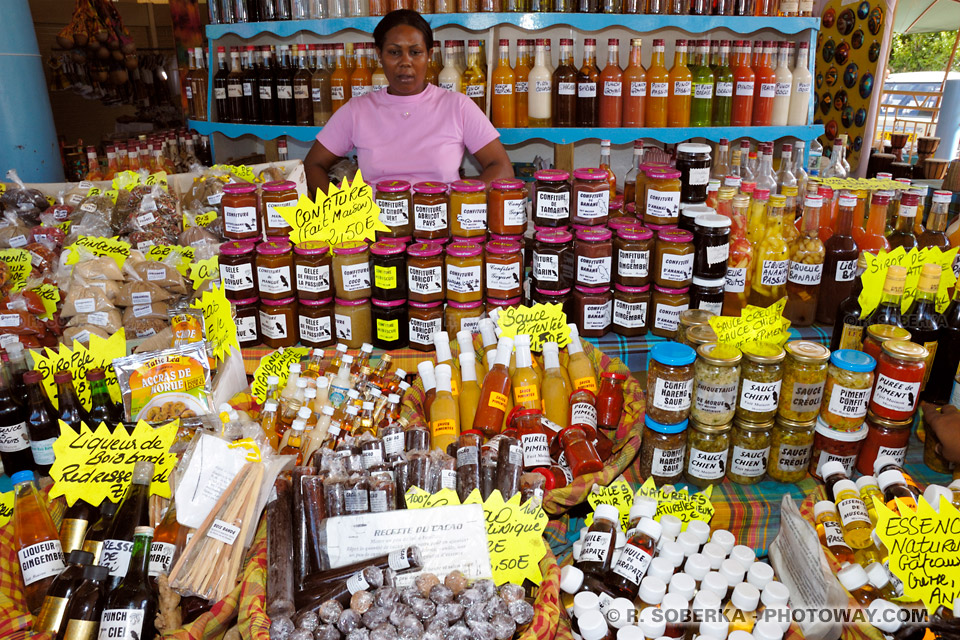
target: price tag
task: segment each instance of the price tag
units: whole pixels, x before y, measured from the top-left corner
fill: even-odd
[[[279,383],[281,390],[286,383],[289,373],[289,365],[300,362],[311,350],[307,347],[292,347],[285,349],[279,349],[261,358],[260,363],[254,375],[254,380],[251,387],[251,392],[261,405],[265,400],[268,376],[276,375],[279,379]]]
[[[958,251],[956,247],[944,252],[938,247],[930,247],[922,249],[911,249],[908,253],[901,246],[891,252],[881,251],[876,255],[866,252],[867,269],[862,276],[863,289],[858,299],[863,317],[871,313],[879,304],[887,271],[890,266],[898,265],[907,269],[907,276],[904,286],[904,294],[901,299],[901,312],[906,313],[915,298],[921,269],[924,264],[938,264],[941,268],[941,276],[935,300],[937,312],[944,313],[950,301],[950,290],[957,281],[953,268]]]
[[[570,342],[570,329],[561,304],[544,304],[540,303],[529,307],[510,307],[502,309],[498,316],[498,325],[501,331],[501,336],[512,337],[523,334],[529,335],[531,339],[531,350],[540,352],[545,342],[556,342],[561,349]]]
[[[629,524],[629,513],[634,501],[634,492],[628,483],[623,480],[618,480],[607,486],[594,485],[587,501],[595,511],[597,505],[604,504],[615,506],[620,514],[621,529],[626,530]],[[585,520],[588,526],[594,521],[592,512]]]
[[[231,349],[240,350],[237,334],[237,327],[232,317],[230,302],[226,299],[224,286],[203,292],[201,298],[192,304],[191,308],[201,309],[203,313],[207,339],[212,343],[214,356],[222,360],[226,359]]]
[[[761,342],[778,344],[782,346],[789,338],[788,330],[790,323],[781,316],[786,303],[786,298],[782,298],[777,302],[764,309],[750,305],[742,309],[740,317],[715,316],[709,319],[710,325],[717,334],[719,343],[728,344],[739,347],[749,342]]]
[[[105,370],[107,386],[112,399],[117,403],[122,399],[115,372],[112,366],[112,360],[126,355],[125,331],[122,329],[106,340],[95,335],[90,335],[89,347],[84,347],[80,341],[75,340],[72,346],[61,344],[56,352],[48,348],[42,352],[33,350],[34,368],[42,375],[42,382],[47,395],[54,407],[58,409],[58,400],[56,388],[53,378],[55,373],[62,370],[68,370],[72,373],[76,392],[84,408],[89,411],[92,407],[89,385],[86,380],[86,374],[90,369],[101,368]]]
[[[5,249],[0,251],[0,261],[6,264],[9,274],[9,282],[12,283],[12,291],[15,293],[21,291],[25,286],[28,278],[32,270],[30,252],[23,249]]]
[[[79,260],[78,248],[83,247],[97,257],[110,256],[121,269],[125,261],[130,256],[131,245],[121,240],[116,236],[109,238],[80,235],[75,243],[69,247],[71,252],[66,261],[67,265],[76,264]]]

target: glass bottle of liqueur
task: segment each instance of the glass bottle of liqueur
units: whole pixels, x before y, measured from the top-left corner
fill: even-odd
[[[632,166],[625,176],[624,181],[624,203],[635,202],[636,194],[636,184],[640,171],[640,166],[643,162],[644,153],[642,140],[637,140],[634,142]]]
[[[100,509],[79,498],[65,513],[60,528],[60,539],[64,555],[69,554],[73,551],[82,549],[83,542],[89,527],[96,523],[100,514]]]
[[[753,270],[756,259],[753,249],[747,237],[748,219],[750,200],[749,196],[741,194],[734,195],[736,189],[724,186],[719,189],[717,213],[731,218],[730,242],[728,264],[722,311],[722,315],[737,316],[742,308],[748,304],[754,279]]]
[[[87,528],[83,541],[82,550],[91,553],[94,557],[93,562],[98,564],[103,544],[103,540],[115,517],[119,505],[106,498],[100,506],[99,513],[99,519],[91,526]]]
[[[45,595],[44,601],[38,614],[34,632],[47,632],[58,634],[62,628],[66,628],[63,624],[67,606],[71,597],[83,580],[83,567],[94,563],[92,554],[80,550],[76,550],[67,554],[66,568],[54,579]]]
[[[492,74],[491,83],[493,89],[491,101],[491,120],[495,128],[511,128],[516,126],[516,97],[514,91],[516,80],[516,75],[510,65],[509,44],[509,39],[499,39],[499,58],[498,63]]]
[[[150,547],[154,531],[150,526],[139,526],[134,529],[133,548],[128,570],[118,586],[110,592],[102,611],[100,621],[100,638],[153,638],[156,634],[154,623],[157,606],[157,598],[148,581],[148,566],[150,554]]]
[[[48,475],[54,460],[53,444],[61,432],[57,420],[58,415],[48,401],[42,387],[40,371],[31,371],[24,375],[27,391],[26,424],[30,437],[30,445],[35,467],[40,475]],[[64,390],[65,398],[61,396],[61,416],[79,415],[76,410],[79,406],[78,400],[72,408],[69,395]],[[59,372],[54,376],[58,389],[68,387],[72,392],[71,374],[67,372]],[[75,430],[79,430],[80,419],[76,419],[73,424],[68,423]]]
[[[734,59],[733,63],[734,93],[732,100],[730,126],[751,126],[754,102],[756,75],[750,64],[750,42],[741,40],[734,43]]]
[[[752,122],[754,126],[768,126],[772,124],[774,103],[776,96],[776,76],[774,55],[776,50],[773,41],[763,41],[758,59],[758,64],[753,66],[755,74],[754,97],[752,116]]]
[[[244,110],[245,104],[243,97],[243,72],[240,59],[241,55],[239,47],[230,47],[230,70],[227,77],[227,103],[232,122],[239,123],[248,122],[248,117]]]
[[[370,63],[372,56],[366,43],[358,43],[355,45],[357,63],[350,76],[351,97],[359,97],[371,93],[373,89],[372,82],[373,71],[370,67]]]
[[[936,247],[946,250],[950,248],[950,242],[946,232],[949,209],[949,203],[952,196],[951,192],[938,190],[932,194],[932,205],[927,217],[924,229],[917,239],[919,248]]]
[[[754,260],[752,286],[749,296],[749,304],[765,307],[776,302],[785,295],[789,266],[789,249],[783,234],[784,220],[784,206],[785,198],[781,195],[770,196],[770,207],[767,219],[766,231],[758,244],[753,257]],[[734,198],[739,198],[746,198],[741,195]]]
[[[651,63],[646,73],[646,80],[649,94],[645,101],[645,126],[651,128],[666,127],[668,122],[667,113],[670,89],[669,88],[670,75],[665,66],[665,39],[654,39]]]
[[[57,531],[44,500],[38,491],[32,471],[19,471],[11,476],[14,492],[13,535],[24,590],[23,594],[29,612],[36,614],[40,609],[49,586],[64,568],[64,557]]]
[[[517,39],[517,63],[513,71],[515,78],[514,88],[515,100],[515,126],[519,128],[526,128],[529,124],[529,75],[533,65],[532,54],[532,40]]]
[[[336,61],[334,70],[331,75],[331,96],[332,112],[334,113],[350,99],[351,95],[351,91],[350,80],[351,72],[347,65],[344,43],[336,43],[335,48]]]
[[[789,63],[794,43],[780,42],[777,51],[777,63],[775,71],[775,95],[773,103],[771,126],[785,126],[788,124],[793,80],[793,74],[789,67]]]
[[[711,170],[711,179],[723,180],[726,176],[731,174],[729,146],[729,140],[725,138],[721,138],[718,143],[716,157]]]
[[[829,165],[823,172],[823,177],[828,178],[843,178],[847,177],[847,173],[842,164],[841,160],[843,145],[842,139],[838,137],[834,140],[831,155],[831,161]]]
[[[299,126],[313,126],[313,106],[311,98],[311,85],[313,75],[309,68],[307,54],[307,45],[295,45],[293,50],[295,65],[292,81],[293,87],[293,97],[295,120],[295,124]]]
[[[546,39],[537,39],[536,44],[534,65],[528,76],[528,127],[551,127],[554,120],[553,103],[553,74],[549,65]]]
[[[784,187],[799,187],[797,179],[793,171],[793,146],[788,143],[784,143],[781,148],[781,155],[780,168],[776,175],[776,182],[778,189],[781,194]]]
[[[616,196],[616,176],[612,169],[611,160],[610,140],[600,140],[600,157],[598,166],[607,173],[607,180],[609,187],[609,197],[611,201]]]
[[[857,261],[857,267],[856,274],[853,279],[853,287],[849,296],[842,301],[837,310],[835,323],[830,346],[831,351],[842,349],[862,350],[863,334],[867,321],[862,315],[858,299],[863,290],[862,277],[867,268],[865,255],[861,253]]]
[[[772,161],[773,155],[773,142],[761,145],[757,152],[760,156],[757,174],[755,177],[756,189],[766,189],[773,193],[778,192],[778,181],[773,169]],[[787,184],[786,186],[796,186]]]
[[[464,72],[464,83],[467,96],[478,106],[483,113],[487,113],[486,104],[486,62],[481,55],[480,40],[470,40],[468,46],[468,65]]]
[[[291,64],[290,47],[286,45],[280,45],[275,79],[278,124],[294,125],[296,121],[296,112],[293,83],[294,71]]]
[[[787,124],[791,126],[799,126],[806,125],[808,121],[810,106],[812,74],[809,68],[809,42],[800,42],[798,46],[797,61],[792,73],[791,88]]]
[[[257,90],[259,97],[260,106],[259,110],[261,115],[260,121],[264,124],[278,124],[275,84],[275,73],[273,57],[273,53],[270,46],[264,44],[261,48],[262,56],[262,64],[257,79]]]
[[[74,592],[69,601],[61,625],[61,632],[57,635],[58,640],[95,640],[98,636],[98,632],[101,614],[109,590],[106,583],[109,578],[109,568],[97,565],[88,565],[83,568],[83,580]]]
[[[153,478],[154,464],[148,461],[139,461],[135,463],[131,484],[104,538],[99,560],[100,564],[108,568],[110,573],[108,589],[112,591],[120,582],[126,574],[129,567],[133,545],[134,529],[139,526],[149,526],[149,513],[148,502],[150,487]]]
[[[859,252],[852,235],[853,216],[857,202],[856,196],[842,191],[839,199],[838,222],[836,231],[824,244],[825,255],[823,269],[822,284],[818,301],[816,318],[817,322],[832,326],[836,320],[840,304],[849,296],[854,287],[857,259]]]
[[[891,250],[901,247],[908,252],[919,245],[914,232],[914,225],[917,217],[920,200],[918,194],[904,192],[901,197],[897,216],[893,230],[887,237]]]
[[[88,370],[86,379],[90,388],[91,402],[91,408],[88,414],[88,426],[94,430],[102,421],[112,430],[123,420],[123,410],[119,403],[114,402],[111,398],[106,379],[104,370],[100,368]]]
[[[925,401],[944,404],[950,401],[953,405],[952,391],[956,385],[954,381],[960,370],[960,288],[958,288],[953,298],[943,315],[943,321],[938,339],[938,347],[933,366],[933,370],[922,397]]]
[[[929,381],[938,348],[938,342],[941,331],[945,325],[943,316],[937,312],[935,300],[939,286],[941,275],[941,266],[929,263],[923,265],[921,271],[914,300],[906,313],[902,318],[902,326],[910,332],[912,342],[922,345],[928,350],[928,355],[921,391],[922,393]]]
[[[885,279],[882,296],[879,304],[867,319],[866,326],[877,324],[884,324],[903,327],[901,315],[901,300],[903,296],[907,270],[903,267],[894,265],[888,268]]]
[[[577,75],[576,127],[597,127],[599,122],[599,99],[597,95],[597,87],[600,77],[600,72],[596,64],[596,40],[592,38],[585,38],[584,43],[584,56],[583,63]]]
[[[642,38],[632,38],[630,42],[631,46],[628,65],[623,74],[623,104],[622,127],[643,127],[645,122],[646,97],[648,89],[646,71],[641,63],[641,54]]]
[[[694,65],[691,69],[692,79],[692,88],[690,126],[700,127],[710,126],[712,114],[712,108],[714,89],[714,78],[712,69],[708,66],[708,40],[698,40],[696,44],[695,58]]]
[[[322,126],[326,124],[332,114],[331,89],[331,81],[330,74],[323,61],[323,55],[318,55],[316,67],[311,77],[310,85],[313,114],[313,126]]]
[[[446,40],[444,46],[444,65],[438,77],[439,87],[445,90],[458,93],[462,92],[462,86],[463,82],[462,73],[456,63],[456,57],[455,42],[451,40]]]
[[[32,455],[30,438],[26,420],[27,416],[27,409],[14,397],[9,373],[9,365],[0,361],[0,460],[6,473],[10,475],[20,471],[35,469],[35,463]]]
[[[26,356],[22,343],[17,342],[7,345],[6,350],[8,359],[7,366],[9,389],[15,401],[23,404],[26,394],[23,379],[23,374],[30,369],[26,361]]]
[[[858,236],[855,229],[854,236],[860,250],[877,254],[882,250],[890,251],[890,244],[884,233],[890,196],[880,192],[874,192],[871,198],[869,213],[865,227]]]
[[[155,531],[153,540],[150,546],[150,561],[148,567],[148,576],[152,586],[156,588],[157,578],[161,575],[168,575],[174,563],[186,544],[188,528],[181,526],[176,519],[176,511],[175,502],[171,500],[163,519],[157,527]]]
[[[712,126],[729,126],[731,122],[733,95],[735,78],[730,63],[730,40],[720,40],[715,63],[711,65],[714,78],[714,97],[712,103],[712,109],[711,122]]]
[[[599,105],[599,127],[621,127],[623,111],[623,71],[619,65],[619,40],[611,37],[608,41],[608,59],[606,65],[600,74],[599,81],[600,88]]]
[[[823,201],[819,195],[807,195],[805,201],[801,237],[798,243],[798,249],[792,257],[787,284],[787,301],[783,314],[795,326],[810,326],[814,321],[816,313],[825,257],[825,249],[819,237],[819,216]]]
[[[576,94],[577,70],[573,61],[573,39],[560,39],[560,50],[559,65],[552,75],[553,99],[553,127],[573,127],[576,123],[576,110],[577,98]]]
[[[690,126],[692,94],[692,73],[688,67],[687,50],[687,41],[679,38],[675,43],[675,51],[674,63],[669,73],[668,126],[673,127],[686,127]]]
[[[806,158],[805,153],[806,146],[804,142],[799,140],[794,143],[794,148],[792,156],[793,160],[793,166],[792,171],[796,179],[798,189],[806,193],[806,187],[808,180],[808,175],[805,169]]]
[[[217,46],[217,59],[218,69],[214,76],[213,81],[214,85],[213,94],[217,117],[218,122],[234,122],[230,110],[227,95],[227,80],[229,73],[229,68],[227,63],[226,48],[222,46]]]
[[[430,50],[430,59],[426,69],[425,82],[439,87],[439,74],[442,69],[442,53],[439,44],[436,42]],[[374,52],[372,52],[371,67],[373,70],[373,90],[374,92],[387,88],[387,82],[380,63]]]

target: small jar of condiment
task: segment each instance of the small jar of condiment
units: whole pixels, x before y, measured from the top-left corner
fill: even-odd
[[[308,241],[294,247],[294,260],[296,289],[299,301],[324,299],[330,297],[332,293],[331,273],[332,257],[327,243],[322,241]]]
[[[410,213],[413,209],[411,187],[409,182],[402,180],[379,181],[376,185],[376,203],[380,210],[379,220],[390,228],[390,232],[378,232],[378,237],[390,237],[409,236],[414,231]]]
[[[503,299],[512,298],[522,294],[523,262],[520,243],[513,241],[490,241],[485,244],[486,284],[487,297]]]
[[[691,408],[691,417],[698,423],[711,426],[729,424],[734,418],[740,374],[740,364],[742,357],[740,350],[733,346],[715,343],[701,344],[696,349],[698,357],[694,365],[694,384]]]
[[[485,300],[485,311],[488,316],[490,316],[491,312],[508,308],[516,308],[521,306],[522,296],[515,296],[517,297],[503,299],[488,297]]]
[[[689,308],[689,288],[671,288],[654,286],[651,304],[651,334],[666,338],[674,338],[678,331],[680,315],[683,311]]]
[[[856,461],[868,432],[867,424],[861,424],[860,428],[855,431],[841,431],[833,429],[818,417],[814,434],[814,442],[808,471],[815,479],[822,480],[822,466],[831,461],[837,461],[843,464],[847,477],[852,477]]]
[[[371,307],[369,298],[359,299],[345,299],[337,297],[335,301],[335,306],[334,310],[337,339],[351,349],[358,349],[365,343],[370,343],[372,339],[371,323]]]
[[[410,301],[425,302],[443,301],[445,295],[443,250],[441,245],[430,243],[418,243],[410,245],[407,249],[407,276],[409,291],[408,297]]]
[[[695,275],[692,279],[692,285],[690,289],[690,305],[691,309],[698,309],[711,312],[715,315],[721,315],[725,286],[725,278],[711,279],[702,278]]]
[[[287,236],[291,230],[291,226],[277,211],[277,207],[296,207],[299,198],[295,182],[289,181],[272,181],[262,185],[261,189],[262,223],[266,236]]]
[[[575,313],[571,288],[557,290],[553,290],[534,288],[532,295],[532,299],[535,304],[560,304],[567,318],[575,318]]]
[[[244,182],[224,184],[221,203],[223,211],[223,236],[229,240],[258,239],[262,234],[261,228],[256,185]]]
[[[426,181],[413,184],[413,195],[414,223],[413,234],[416,239],[423,239],[447,238],[450,234],[449,197],[446,183]]]
[[[533,209],[534,222],[535,226],[550,227],[564,227],[571,223],[570,209],[572,187],[569,181],[569,172],[555,169],[547,169],[535,172],[535,197]]]
[[[651,477],[658,486],[677,483],[683,476],[688,424],[687,419],[672,425],[660,424],[648,415],[644,416],[644,427],[641,439],[641,447],[637,472],[640,477]]]
[[[442,303],[438,302],[424,303],[410,301],[408,312],[409,326],[408,335],[410,348],[422,351],[434,351],[433,335],[443,330],[443,314]]]
[[[646,335],[648,328],[648,321],[651,299],[650,284],[638,287],[622,285],[618,283],[614,288],[612,330],[619,335],[626,337],[632,337]]]
[[[572,234],[564,229],[538,231],[536,234],[532,260],[533,287],[545,290],[557,290],[568,289],[572,286],[575,258],[572,240]]]
[[[406,246],[396,239],[385,239],[372,244],[369,250],[371,258],[372,279],[372,293],[376,300],[405,300],[408,295],[408,288]]]
[[[824,422],[834,429],[846,431],[854,431],[859,429],[868,413],[871,393],[874,385],[874,372],[877,362],[869,355],[860,351],[849,349],[840,349],[830,354],[830,361],[819,407],[819,415]]]
[[[369,252],[367,244],[362,241],[346,241],[332,247],[333,254],[332,263],[336,297],[345,300],[355,300],[369,298],[371,294],[371,277],[369,263]]]
[[[612,293],[608,287],[583,287],[577,286],[574,290],[573,295],[575,315],[575,320],[579,331],[579,335],[583,337],[601,337],[606,334],[610,327],[612,320]]]
[[[677,229],[664,229],[658,232],[655,245],[653,278],[656,285],[669,288],[680,288],[689,286],[692,282],[694,258],[693,235],[689,232]]]
[[[771,446],[768,470],[770,477],[783,483],[797,483],[805,477],[812,452],[816,420],[804,422],[791,420],[778,414],[771,438]]]
[[[705,144],[693,143],[684,143],[677,146],[677,156],[676,167],[680,171],[681,189],[681,198],[682,202],[701,203],[706,200],[708,184],[710,180],[711,162],[711,147]]]
[[[232,301],[235,309],[235,321],[237,328],[237,335],[238,343],[241,348],[247,348],[259,344],[261,339],[261,334],[258,305],[259,300],[256,296],[244,299]]]
[[[876,381],[869,409],[879,417],[891,420],[904,420],[912,416],[916,410],[919,399],[919,393],[924,377],[928,352],[926,348],[915,343],[897,340],[884,342],[876,370]]]
[[[483,301],[484,273],[483,247],[475,243],[460,241],[446,245],[446,290],[447,300],[462,303]]]
[[[737,418],[752,422],[766,422],[772,420],[777,411],[783,376],[783,363],[785,356],[784,350],[776,344],[755,342],[749,342],[741,347],[744,358],[741,365],[741,376],[736,413]]]
[[[648,285],[650,280],[650,264],[654,243],[652,231],[641,226],[627,226],[617,230],[614,242],[614,253],[613,257],[615,280],[618,284],[634,287]]]
[[[791,420],[805,423],[813,421],[819,412],[824,385],[828,374],[828,361],[831,354],[827,348],[815,342],[804,340],[796,340],[787,343],[784,348],[786,355],[778,411],[779,415]]]
[[[262,344],[274,349],[294,346],[299,340],[298,331],[297,304],[294,297],[290,296],[283,299],[274,300],[270,299],[260,299],[259,316]]]
[[[695,486],[702,488],[722,482],[725,475],[726,464],[729,456],[731,423],[726,423],[717,425],[703,424],[691,418],[687,435],[687,446],[684,463],[685,480]]]
[[[661,424],[676,424],[686,420],[689,416],[694,382],[694,362],[697,354],[692,348],[676,343],[668,342],[656,344],[651,348],[648,361],[646,414]]]
[[[704,344],[710,344],[718,342],[718,338],[713,328],[708,324],[691,326],[686,332],[685,336],[687,344],[695,349]]]
[[[329,346],[335,343],[335,323],[333,297],[328,297],[320,300],[300,300],[298,307],[298,323],[301,345],[318,348]]]
[[[699,309],[685,309],[680,315],[677,333],[675,340],[678,342],[696,348],[687,340],[687,335],[691,328],[709,323],[710,318],[716,315],[711,312]]]
[[[678,228],[692,232],[695,232],[697,218],[704,215],[717,213],[714,209],[703,204],[693,204],[681,202],[678,223]]]
[[[576,259],[576,272],[575,285],[586,287],[610,287],[612,282],[611,274],[613,250],[612,233],[609,229],[601,228],[588,228],[577,231],[574,247]]]
[[[485,236],[487,227],[487,201],[484,182],[477,180],[458,180],[451,184],[450,204],[451,208],[451,230],[454,237],[463,238]]]
[[[507,235],[516,235],[524,233],[527,225],[526,208],[526,200],[523,182],[516,179],[501,179],[492,181],[488,195],[488,223],[490,232],[494,234]]]
[[[293,295],[293,261],[292,246],[290,242],[264,242],[257,245],[256,265],[257,269],[257,285],[261,299],[270,300],[277,300],[287,298]]]
[[[601,471],[603,467],[603,463],[596,449],[582,427],[576,425],[572,425],[561,430],[558,436],[564,453],[564,457],[574,477],[579,477],[586,474]]]
[[[773,421],[753,422],[738,417],[734,419],[732,435],[732,445],[727,466],[727,478],[733,482],[745,485],[750,485],[759,483],[767,472],[770,450]]]
[[[645,203],[643,218],[645,224],[674,225],[678,223],[681,194],[680,170],[664,167],[652,167],[645,172]]]
[[[624,197],[621,195],[617,195],[610,199],[608,210],[608,221],[624,215]]]
[[[642,222],[634,216],[622,216],[610,219],[607,224],[607,228],[614,232],[615,237],[622,229],[630,227],[642,227]]]
[[[401,299],[393,300],[379,300],[375,298],[372,301],[371,315],[372,323],[372,343],[375,348],[389,350],[406,348],[408,342],[408,334],[409,326],[407,316],[406,301]]]
[[[912,418],[899,421],[886,420],[872,413],[867,413],[866,420],[868,431],[858,456],[856,464],[857,471],[865,475],[872,475],[875,460],[881,456],[892,456],[901,467],[905,463],[913,422]]]
[[[863,340],[863,352],[871,356],[876,360],[879,360],[882,350],[882,344],[890,340],[894,340],[911,341],[911,334],[908,330],[894,325],[882,324],[875,324],[866,327],[865,336]]]
[[[598,168],[581,168],[574,171],[573,193],[574,211],[571,220],[573,225],[582,225],[593,226],[606,224],[609,216],[610,184],[607,182],[608,176],[605,170]]]
[[[219,268],[226,298],[232,301],[243,300],[253,297],[257,297],[258,291],[254,273],[255,267],[255,244],[249,241],[244,242],[227,242],[220,246]]]
[[[446,330],[454,340],[457,333],[462,330],[467,330],[473,333],[479,332],[479,323],[483,315],[484,309],[482,301],[480,300],[465,302],[460,302],[449,300],[445,310],[445,316]]]
[[[714,214],[707,214],[696,217],[694,236],[695,254],[693,275],[711,279],[724,278],[726,273],[729,254],[729,235],[731,228],[731,220],[725,216]]]

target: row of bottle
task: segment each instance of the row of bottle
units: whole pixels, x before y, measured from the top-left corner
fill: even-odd
[[[212,164],[208,137],[182,129],[155,136],[142,135],[135,139],[104,145],[105,164],[101,164],[96,148],[92,146],[86,147],[87,167],[86,180],[95,181],[111,180],[120,172],[129,170],[138,172],[144,170],[150,173],[164,171],[169,174],[188,172],[195,166],[202,164],[208,166]]]

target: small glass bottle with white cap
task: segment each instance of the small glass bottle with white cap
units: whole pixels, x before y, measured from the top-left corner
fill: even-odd
[[[679,542],[668,542],[660,547],[659,552],[659,556],[669,561],[675,569],[682,565],[686,556],[685,555]]]
[[[729,557],[737,562],[747,571],[756,560],[756,555],[754,551],[745,545],[737,545],[730,549]]]
[[[761,605],[758,610],[757,621],[770,621],[779,624],[785,634],[790,625],[791,614],[788,607],[789,591],[785,585],[779,582],[771,582],[763,588],[761,595]]]
[[[676,540],[683,552],[685,557],[698,553],[700,549],[700,544],[696,535],[687,531],[683,531],[678,535]]]
[[[774,580],[774,572],[772,567],[768,563],[758,561],[751,564],[747,572],[747,582],[751,584],[761,591]]]
[[[736,561],[729,558],[722,562],[719,571],[720,575],[727,581],[728,589],[725,598],[731,598],[734,587],[738,585],[743,581],[745,574],[745,569]]]
[[[861,606],[867,606],[878,597],[878,592],[869,582],[869,578],[865,570],[858,564],[850,564],[837,572],[837,577],[841,584]]]
[[[690,609],[690,601],[678,593],[672,593],[668,592],[664,597],[661,603],[660,608],[666,620],[666,628],[663,635],[667,637],[676,639],[683,638],[685,629],[691,618]]]
[[[741,582],[734,587],[731,598],[724,609],[724,615],[730,623],[731,634],[735,631],[739,630],[751,632],[756,622],[756,614],[760,599],[760,591],[749,583]]]
[[[702,627],[705,622],[721,619],[722,602],[719,596],[710,591],[702,590],[696,594],[691,607],[693,629],[699,625],[702,633]],[[723,628],[724,634],[722,638],[725,639],[727,631],[728,623],[723,619]]]
[[[719,570],[721,564],[727,557],[727,552],[720,545],[715,542],[707,542],[702,548],[700,553],[707,559],[711,570],[715,571]]]
[[[604,616],[599,610],[593,610],[587,612],[577,620],[580,635],[583,640],[614,640],[614,634],[610,629]]]
[[[729,586],[725,577],[717,571],[710,571],[701,582],[700,589],[712,592],[722,599],[726,598]]]
[[[656,640],[664,635],[666,628],[666,623],[665,616],[655,608],[652,607],[641,610],[639,616],[639,626],[646,640]]]
[[[594,521],[588,532],[584,537],[578,565],[585,573],[601,576],[609,571],[616,543],[616,533],[620,530],[618,509],[611,505],[601,504],[596,507],[594,514]]]
[[[883,599],[876,599],[868,605],[869,619],[874,626],[888,637],[898,632],[903,625],[903,619],[904,617],[902,608],[896,604]]]
[[[880,598],[888,600],[891,600],[899,596],[891,583],[889,574],[880,562],[874,562],[869,564],[865,567],[870,583],[877,591]],[[960,616],[960,611],[956,613]]]
[[[580,569],[571,565],[561,568],[561,576],[559,585],[561,592],[561,603],[569,617],[573,616],[575,596],[579,593],[584,581],[584,574]]]
[[[655,576],[647,575],[641,582],[637,597],[638,603],[638,609],[642,611],[648,608],[655,608],[659,606],[666,592],[667,587],[665,581]]]
[[[729,555],[736,543],[735,536],[729,531],[725,529],[718,529],[713,531],[710,538],[710,542],[718,545],[722,548],[725,555]]]
[[[694,579],[685,573],[681,572],[673,575],[669,583],[668,594],[674,593],[683,597],[688,602],[692,600],[696,591],[696,583]]]
[[[637,524],[632,535],[623,548],[622,552],[614,564],[606,581],[609,586],[632,599],[637,596],[641,583],[652,561],[655,551],[656,543],[661,531],[661,527],[659,523],[650,518],[642,518]]]
[[[755,640],[783,640],[784,632],[778,624],[771,622],[761,621],[755,625],[752,634]]]
[[[697,590],[699,590],[704,577],[710,572],[711,568],[709,560],[701,553],[695,553],[688,557],[684,564],[684,572],[693,579]]]
[[[660,580],[666,585],[674,574],[675,568],[671,561],[661,556],[654,558],[647,572],[648,577],[654,577]]]
[[[652,498],[640,497],[634,501],[629,514],[629,522],[626,535],[628,539],[632,536],[637,525],[643,517],[653,519],[656,513],[657,507],[657,500]]]
[[[685,531],[694,535],[701,546],[707,543],[710,538],[711,531],[708,523],[701,520],[690,520],[687,524]]]

